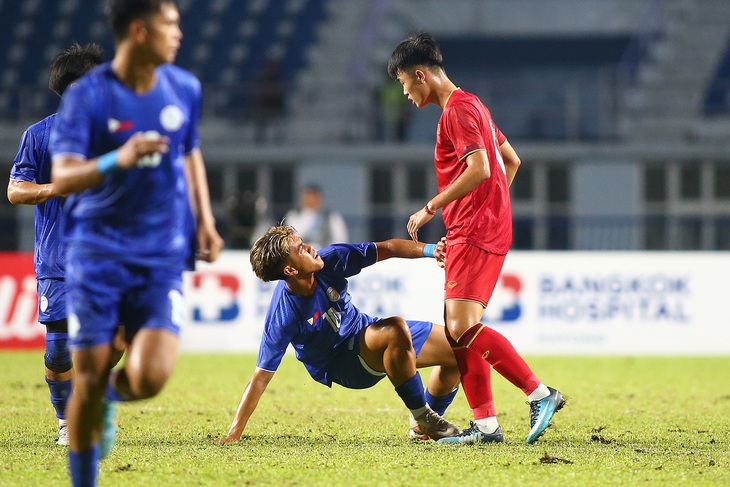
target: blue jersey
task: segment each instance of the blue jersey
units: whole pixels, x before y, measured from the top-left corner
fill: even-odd
[[[35,210],[35,229],[34,266],[37,280],[49,278],[60,279],[64,278],[65,247],[61,241],[60,220],[65,199],[58,197],[36,205]],[[31,126],[24,133],[10,173],[10,179],[41,184],[47,184],[51,182],[51,159],[48,147],[51,129],[56,115],[54,114]]]
[[[377,248],[373,242],[355,245],[337,244],[327,247],[319,253],[324,262],[324,269],[315,273],[316,289],[312,296],[304,297],[293,294],[287,287],[284,281],[279,282],[274,292],[266,318],[256,367],[273,372],[278,368],[289,344],[293,346],[297,359],[303,363],[314,380],[329,386],[332,382],[326,373],[336,349],[378,319],[364,314],[351,303],[347,278],[360,272],[364,268],[377,262]]]
[[[70,196],[66,202],[64,232],[69,252],[105,258],[151,267],[183,268],[191,262],[194,248],[193,223],[184,171],[184,157],[199,145],[197,126],[200,112],[201,90],[199,81],[190,73],[176,66],[167,64],[157,67],[154,87],[148,93],[136,94],[120,81],[111,68],[111,63],[105,63],[91,71],[65,92],[51,136],[51,151],[54,157],[63,154],[78,155],[89,160],[121,147],[137,131],[170,137],[168,154],[154,154],[141,159],[135,168],[110,173],[100,185]]]

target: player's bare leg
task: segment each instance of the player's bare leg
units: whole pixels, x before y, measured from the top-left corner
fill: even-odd
[[[73,392],[66,408],[66,413],[69,435],[69,458],[72,474],[80,475],[86,478],[96,478],[96,472],[101,454],[100,440],[101,432],[102,403],[109,375],[111,348],[107,343],[90,348],[77,351],[73,353],[73,359],[75,370],[73,385]]]
[[[173,372],[177,357],[179,340],[177,335],[165,329],[142,329],[134,336],[128,350],[125,364],[120,370],[112,375],[113,387],[120,396],[127,400],[145,399],[155,396],[163,387]]]
[[[446,301],[446,325],[462,374],[462,382],[465,393],[474,413],[475,423],[465,434],[464,442],[502,441],[502,434],[497,421],[491,389],[490,366],[526,394],[531,405],[530,421],[531,431],[527,438],[528,443],[534,442],[547,428],[554,413],[562,407],[564,401],[559,392],[551,390],[541,382],[507,339],[496,331],[480,323],[483,307],[481,303],[473,301],[451,299]]]
[[[392,317],[377,322],[366,328],[360,336],[360,356],[371,369],[385,372],[406,406],[411,412],[423,432],[435,439],[454,435],[458,432],[457,428],[437,414],[426,404],[422,381],[416,370],[416,354],[413,346],[409,327],[405,320],[399,317]]]
[[[443,325],[434,324],[432,329],[417,358],[417,368],[432,367],[425,393],[427,404],[438,414],[443,416],[456,395],[460,379],[460,375],[455,356],[446,338]],[[409,421],[409,437],[418,440],[426,440],[430,438],[422,432],[415,419],[411,414]]]

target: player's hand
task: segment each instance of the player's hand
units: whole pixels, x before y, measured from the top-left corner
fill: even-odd
[[[217,259],[224,246],[224,242],[222,238],[219,234],[213,221],[206,223],[200,223],[197,230],[197,247],[196,258],[208,262],[212,262]]]
[[[441,268],[445,268],[446,249],[447,241],[446,237],[442,237],[438,243],[436,244],[436,248],[434,252],[434,256],[436,259],[437,265]]]
[[[424,208],[410,216],[407,226],[408,233],[415,242],[419,242],[417,234],[418,231],[421,227],[432,219],[434,215],[429,214]]]
[[[117,151],[117,165],[122,169],[129,169],[136,166],[142,158],[158,153],[160,154],[169,152],[170,138],[159,134],[152,135],[141,132],[137,132],[130,137]]]

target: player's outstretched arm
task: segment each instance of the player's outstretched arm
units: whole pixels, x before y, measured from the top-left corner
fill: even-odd
[[[381,242],[376,242],[378,261],[382,261],[391,258],[420,258],[426,256],[433,257],[437,257],[436,252],[438,252],[438,246],[426,249],[429,252],[433,252],[433,256],[429,253],[424,255],[424,248],[427,244],[404,239],[392,239]]]
[[[64,196],[56,192],[54,183],[40,184],[27,181],[17,180],[10,180],[8,185],[7,196],[11,204],[17,204],[36,205],[58,196]]]
[[[256,368],[251,381],[247,384],[237,410],[232,424],[226,437],[217,441],[224,443],[238,443],[250,417],[257,406],[260,399],[268,384],[275,373]]]
[[[197,258],[210,262],[215,261],[223,248],[224,243],[216,228],[215,220],[210,201],[209,187],[203,158],[200,149],[196,147],[185,159],[185,172],[188,183],[194,213],[197,219]]]

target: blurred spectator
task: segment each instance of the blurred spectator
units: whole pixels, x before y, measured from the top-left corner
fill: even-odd
[[[348,241],[348,233],[345,222],[341,214],[323,207],[323,194],[321,189],[312,183],[302,189],[299,200],[299,208],[290,211],[285,215],[284,223],[295,228],[303,240],[316,249],[320,249],[333,243],[342,243]]]
[[[238,195],[232,197],[227,200],[227,205],[229,213],[228,238],[225,240],[230,243],[230,247],[242,249],[250,249],[254,242],[267,231],[270,226],[274,225],[269,216],[268,211],[268,203],[264,197],[252,191],[244,191]]]
[[[258,143],[265,143],[270,137],[270,128],[275,126],[279,123],[284,111],[284,81],[281,74],[281,67],[278,59],[269,59],[265,65],[255,88],[255,96],[253,108],[253,112],[255,127],[255,141]]]
[[[379,139],[388,142],[396,141],[401,142],[406,140],[408,126],[410,118],[410,108],[407,97],[404,95],[402,86],[398,83],[388,79],[380,87],[377,94],[380,111],[378,123],[380,126],[378,131]]]

